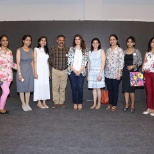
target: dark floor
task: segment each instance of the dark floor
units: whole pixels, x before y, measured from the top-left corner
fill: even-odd
[[[100,110],[90,110],[89,108],[92,104],[92,102],[84,102],[83,109],[82,111],[76,111],[72,109],[72,105],[70,102],[66,102],[66,109],[59,109],[40,109],[36,107],[36,103],[31,102],[31,105],[34,111],[28,112],[23,112],[21,109],[21,105],[18,97],[9,97],[6,108],[10,111],[9,115],[0,115],[0,154],[154,154],[154,117],[150,117],[149,115],[142,115],[142,112],[146,107],[145,103],[136,103],[136,112],[132,114],[129,111],[125,113],[122,110],[123,104],[119,102],[118,106],[118,110],[115,112],[105,110],[106,105],[103,105]],[[51,106],[50,102],[47,104]]]

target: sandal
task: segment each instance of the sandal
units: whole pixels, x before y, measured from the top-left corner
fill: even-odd
[[[116,106],[112,106],[112,111],[116,111],[117,107]]]
[[[112,105],[110,104],[109,104],[106,109],[107,110],[111,109]]]

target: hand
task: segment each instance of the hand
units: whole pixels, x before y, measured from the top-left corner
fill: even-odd
[[[121,78],[121,75],[119,73],[116,78],[118,80],[122,79]]]
[[[82,71],[77,71],[77,74],[75,75],[80,76],[81,72]]]
[[[34,78],[37,79],[38,79],[38,74],[36,73],[34,73]]]
[[[22,81],[22,75],[20,74],[18,74],[18,80],[21,81]]]
[[[97,81],[101,81],[102,80],[102,76],[100,74],[97,78]]]
[[[134,68],[132,64],[131,66],[127,66],[127,68],[129,71],[133,69]]]

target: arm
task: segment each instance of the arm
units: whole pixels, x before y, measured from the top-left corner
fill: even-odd
[[[51,66],[53,65],[53,58],[54,48],[51,48],[51,51],[49,53],[49,57],[48,61]]]
[[[34,72],[34,78],[38,79],[37,68],[37,53],[36,49],[34,49],[33,60],[33,65],[32,65]]]
[[[12,51],[10,51],[12,56],[11,57],[10,62],[11,60],[11,68],[17,70],[17,64],[13,62],[13,58]]]
[[[102,75],[105,65],[106,56],[104,50],[102,50],[101,55],[102,63],[101,68],[99,74],[97,78],[98,81],[101,81],[102,77]]]
[[[20,50],[18,49],[16,53],[16,58],[17,66],[18,80],[22,81],[22,76],[20,66]]]
[[[142,72],[144,72],[143,67],[146,60],[146,56],[147,52],[146,51],[144,58],[144,60],[142,66]]]

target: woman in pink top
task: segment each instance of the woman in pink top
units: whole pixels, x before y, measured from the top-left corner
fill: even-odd
[[[154,37],[152,37],[149,41],[148,46],[148,51],[145,53],[145,57],[143,65],[142,70],[144,73],[145,79],[146,95],[147,110],[142,113],[145,114],[151,114],[149,115],[154,116]]]
[[[10,84],[13,79],[13,77],[12,68],[16,69],[16,65],[17,64],[13,63],[13,57],[12,52],[9,48],[8,50],[8,37],[6,35],[2,35],[1,37],[0,35],[0,77],[2,93],[0,100],[0,114],[7,114],[8,112],[5,108],[6,101],[8,96],[10,92],[9,88]]]

